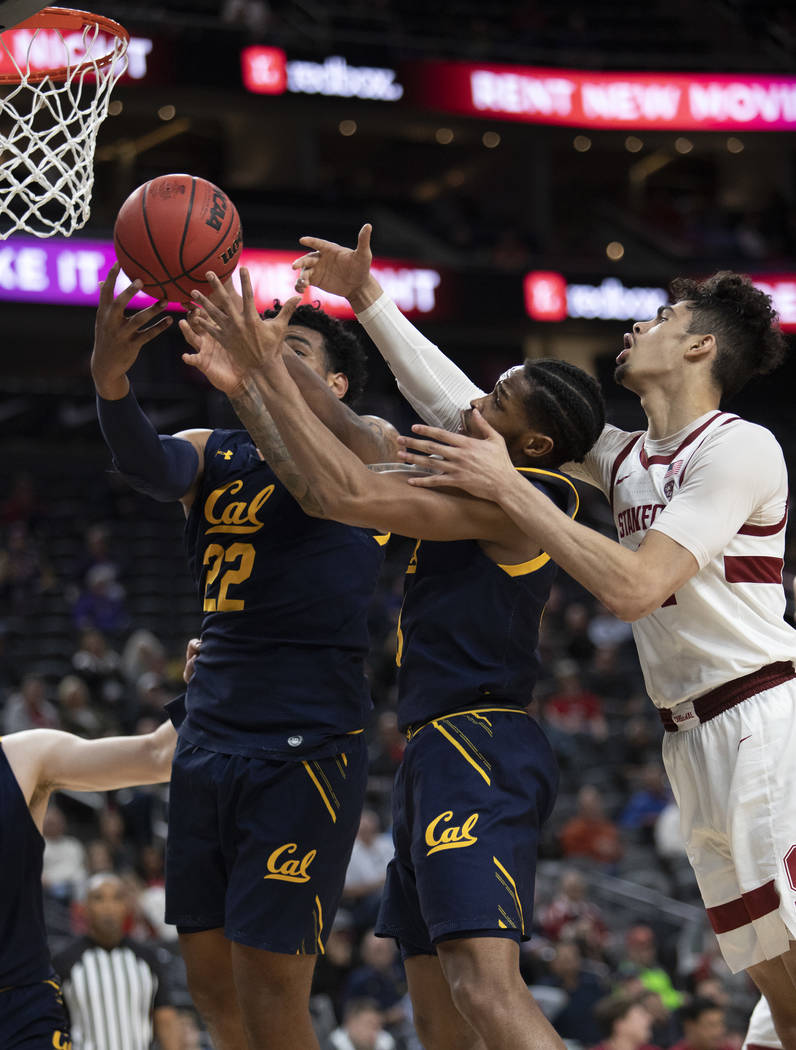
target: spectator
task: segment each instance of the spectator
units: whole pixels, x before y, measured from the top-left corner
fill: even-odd
[[[375,924],[383,886],[385,882],[387,866],[394,853],[391,839],[381,832],[379,818],[375,811],[366,808],[362,813],[357,834],[346,874],[343,892],[343,904],[351,913],[357,928],[361,930]]]
[[[684,1032],[684,1038],[673,1046],[670,1050],[733,1050],[727,1039],[724,1010],[712,999],[696,997],[679,1009],[679,1016]]]
[[[614,994],[599,1002],[595,1008],[595,1015],[604,1035],[603,1040],[592,1050],[658,1050],[649,1042],[652,1028],[652,1017],[637,997],[620,994]]]
[[[0,599],[5,609],[24,616],[35,611],[41,594],[51,589],[55,583],[55,577],[47,561],[41,554],[37,544],[24,522],[18,521],[8,528],[5,549],[0,548]]]
[[[625,976],[636,976],[647,990],[657,993],[668,1010],[676,1010],[683,1002],[682,994],[674,988],[670,976],[658,961],[655,935],[651,927],[639,923],[628,930],[625,940],[626,954],[619,966],[619,974]]]
[[[579,790],[577,798],[577,813],[560,829],[559,840],[564,857],[585,857],[608,866],[615,864],[623,855],[623,848],[618,827],[605,816],[602,797],[597,788],[591,785],[585,785]]]
[[[123,589],[116,579],[114,570],[108,565],[100,564],[88,570],[85,580],[85,588],[80,594],[73,608],[73,619],[76,627],[80,630],[95,629],[110,636],[119,636],[129,624],[129,615],[126,608]]]
[[[601,943],[605,940],[607,932],[606,926],[598,907],[587,899],[588,886],[585,879],[581,873],[572,869],[566,869],[562,874],[558,893],[541,915],[541,926],[545,935],[552,940],[579,938]]]
[[[84,680],[76,675],[65,675],[57,686],[57,695],[61,726],[65,731],[85,737],[94,738],[101,736],[110,728],[110,723],[106,720],[92,707],[89,689]]]
[[[111,552],[109,542],[109,532],[106,526],[101,524],[95,524],[88,527],[84,534],[84,552],[78,562],[75,574],[78,586],[82,587],[89,571],[97,566],[106,566],[112,571],[114,580],[118,582],[122,574],[120,563]]]
[[[91,628],[81,634],[79,648],[72,657],[72,665],[77,674],[87,682],[94,702],[103,710],[108,709],[123,713],[125,693],[125,687],[121,669],[121,660],[119,654],[109,646],[105,636],[98,630]]]
[[[326,941],[324,954],[319,954],[314,972],[312,990],[314,996],[325,997],[329,1000],[338,1023],[342,1018],[342,1003],[345,985],[351,972],[354,949],[354,931],[353,920],[348,912],[341,908],[336,914]]]
[[[41,510],[35,487],[35,481],[31,474],[23,472],[14,476],[11,481],[9,494],[0,504],[0,523],[6,524],[23,523],[34,530],[40,516]]]
[[[332,1032],[323,1050],[394,1050],[396,1044],[392,1036],[383,1029],[382,1016],[376,1003],[370,1000],[350,1000],[346,1007],[342,1026]]]
[[[365,999],[374,1001],[381,1012],[383,1022],[388,1029],[399,1025],[407,1018],[403,1002],[406,992],[406,984],[395,943],[392,939],[377,937],[372,930],[365,934],[361,946],[362,965],[352,972],[346,985],[344,1003]]]
[[[59,728],[58,712],[46,697],[46,686],[44,678],[36,673],[25,674],[18,693],[14,693],[8,698],[3,715],[3,732],[7,734],[37,728]]]
[[[639,674],[627,668],[621,659],[619,649],[614,645],[600,644],[595,651],[593,658],[586,674],[585,681],[588,688],[605,700],[625,701],[639,689]],[[635,654],[632,659],[635,663]]]
[[[545,718],[548,725],[554,729],[567,734],[593,739],[602,740],[607,736],[607,727],[603,714],[601,701],[598,696],[584,687],[581,681],[577,664],[572,660],[562,660],[555,667],[556,688],[547,700],[545,707]]]
[[[42,884],[46,892],[52,896],[64,901],[70,901],[82,891],[86,879],[85,856],[83,846],[77,838],[66,834],[66,821],[63,811],[51,801],[44,819],[43,834],[45,842],[43,858]]]
[[[539,984],[560,988],[568,995],[564,1004],[550,1019],[559,1035],[565,1040],[573,1040],[586,1047],[598,1041],[602,1033],[594,1015],[594,1006],[605,997],[607,990],[598,977],[583,968],[580,951],[576,943],[571,941],[563,941],[556,944],[555,953],[550,963],[550,975],[539,980]]]
[[[573,602],[566,606],[563,617],[564,621],[565,649],[566,655],[577,663],[586,665],[592,657],[595,647],[589,636],[590,613],[588,606],[580,602]]]
[[[618,823],[622,829],[637,832],[644,843],[652,844],[654,837],[654,826],[670,799],[670,791],[663,767],[659,762],[653,762],[642,767],[639,787],[631,796],[620,815]]]
[[[91,877],[86,900],[87,935],[76,940],[54,959],[55,970],[61,975],[63,995],[71,1020],[74,1050],[149,1050],[153,1033],[162,1050],[181,1050],[182,1042],[179,1021],[161,963],[152,949],[125,936],[125,927],[130,911],[128,893],[121,879],[112,873],[102,873]]]

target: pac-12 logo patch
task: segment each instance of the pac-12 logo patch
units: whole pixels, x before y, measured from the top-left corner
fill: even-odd
[[[286,855],[294,854],[298,848],[296,843],[287,843],[274,850],[267,859],[267,873],[263,878],[298,883],[307,883],[311,877],[308,870],[317,853],[315,849],[310,850],[300,860]]]
[[[477,822],[479,816],[477,812],[470,814],[461,826],[451,825],[440,829],[440,824],[449,824],[453,817],[453,811],[445,811],[437,816],[428,824],[425,835],[425,841],[429,848],[426,855],[429,856],[439,851],[450,849],[464,848],[472,845],[477,842],[477,837],[472,834],[472,830]]]

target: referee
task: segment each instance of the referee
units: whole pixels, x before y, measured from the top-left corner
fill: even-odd
[[[177,1011],[173,1006],[163,969],[152,949],[125,936],[124,925],[129,913],[127,890],[119,876],[101,872],[89,881],[86,905],[89,934],[77,940],[52,961],[62,980],[62,993],[71,1019],[73,1050],[149,1050],[154,1036],[162,1050],[180,1050],[181,1040]]]

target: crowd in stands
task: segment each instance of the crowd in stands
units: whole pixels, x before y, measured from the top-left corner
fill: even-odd
[[[549,598],[540,640],[543,669],[531,710],[541,719],[562,768],[559,801],[542,840],[533,934],[521,953],[523,975],[547,1014],[571,1047],[607,1050],[738,1050],[756,994],[746,978],[729,975],[704,918],[660,758],[661,725],[644,689],[629,629],[562,575]],[[200,628],[198,609],[179,621],[165,641],[145,618],[147,608],[132,593],[143,565],[120,536],[122,517],[75,522],[70,566],[54,557],[65,521],[54,527],[38,483],[26,473],[8,485],[0,510],[0,732],[54,726],[91,737],[120,732],[145,732],[164,718],[163,704],[180,691],[185,641]],[[393,944],[372,934],[390,848],[390,786],[405,747],[395,712],[394,633],[400,608],[403,571],[412,546],[398,539],[391,542],[380,588],[373,604],[370,676],[376,708],[369,731],[371,761],[368,798],[348,872],[343,901],[317,968],[312,1010],[325,1050],[419,1050],[398,952]],[[45,823],[44,883],[47,921],[54,955],[87,934],[86,890],[93,875],[111,872],[121,877],[127,904],[124,933],[154,951],[185,1048],[210,1046],[190,1003],[175,930],[164,925],[163,871],[169,788],[158,786],[98,795],[57,795]],[[63,600],[71,647],[64,652],[64,635],[40,632],[42,600],[55,591]],[[170,530],[179,545],[179,519],[158,528],[158,545]],[[175,591],[158,600],[182,610]],[[143,515],[149,501],[135,504]]]

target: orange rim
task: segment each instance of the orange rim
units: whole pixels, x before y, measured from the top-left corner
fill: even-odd
[[[32,30],[50,29],[72,32],[95,28],[123,42],[124,46],[121,55],[125,51],[130,39],[130,33],[117,22],[104,16],[66,8],[47,7],[5,32],[8,33],[23,29]],[[0,73],[0,84],[39,83],[48,78],[55,81],[64,80],[71,74],[78,77],[83,71],[106,68],[119,54],[112,46],[108,53],[100,58],[87,60],[75,66],[64,66],[31,72],[27,75],[16,70],[8,73]],[[0,35],[0,42],[5,34]]]

